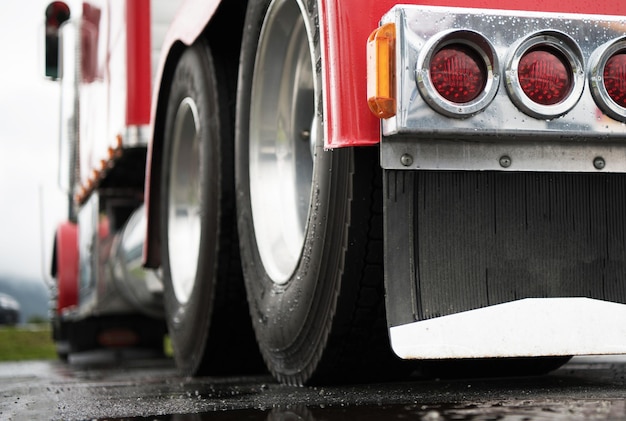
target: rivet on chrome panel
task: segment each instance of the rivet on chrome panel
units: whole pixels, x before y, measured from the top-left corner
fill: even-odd
[[[511,166],[512,162],[511,158],[509,156],[505,155],[501,157],[500,156],[499,162],[500,166],[504,168],[507,168]]]
[[[606,164],[605,160],[601,157],[596,157],[595,159],[594,157],[593,163],[594,167],[598,170],[601,170],[605,168]]]
[[[402,155],[400,159],[402,165],[405,166],[409,166],[413,164],[413,157],[409,154],[406,153]]]

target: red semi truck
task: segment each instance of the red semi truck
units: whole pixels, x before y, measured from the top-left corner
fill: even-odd
[[[57,281],[54,332],[61,356],[92,347],[133,345],[160,348],[166,325],[178,367],[186,374],[232,373],[266,367],[279,381],[291,384],[361,379],[410,372],[414,361],[474,362],[480,366],[554,368],[573,355],[626,353],[626,102],[626,3],[609,0],[412,0],[402,4],[392,0],[191,0],[181,3],[153,0],[101,1],[52,2],[46,11],[46,73],[61,84],[61,180],[68,194],[68,219],[57,231],[52,271]]]

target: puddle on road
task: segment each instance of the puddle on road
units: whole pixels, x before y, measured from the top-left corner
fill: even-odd
[[[392,421],[396,420],[407,421],[483,421],[566,420],[570,421],[620,419],[626,418],[626,401],[620,400],[590,400],[564,400],[495,401],[479,404],[465,405],[461,404],[429,405],[394,405],[309,408],[302,406],[264,410],[236,410],[195,414],[185,414],[132,418],[106,418],[98,421],[276,421]]]

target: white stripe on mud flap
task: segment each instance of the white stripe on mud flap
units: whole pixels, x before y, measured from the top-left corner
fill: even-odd
[[[546,298],[542,299],[525,299],[394,327],[390,328],[391,345],[395,353],[402,358],[409,359],[473,358],[608,354],[626,354],[626,305],[585,298]]]

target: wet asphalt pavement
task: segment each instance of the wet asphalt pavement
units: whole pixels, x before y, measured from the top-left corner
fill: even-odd
[[[279,385],[268,376],[240,378],[187,378],[179,376],[170,360],[147,358],[143,355],[104,353],[77,355],[68,365],[57,361],[46,362],[0,363],[0,420],[131,420],[292,421],[333,421],[414,420],[427,421],[450,420],[605,420],[626,419],[626,356],[576,358],[550,375],[524,378],[430,380],[415,378],[405,382],[345,386],[307,387],[303,388]]]

